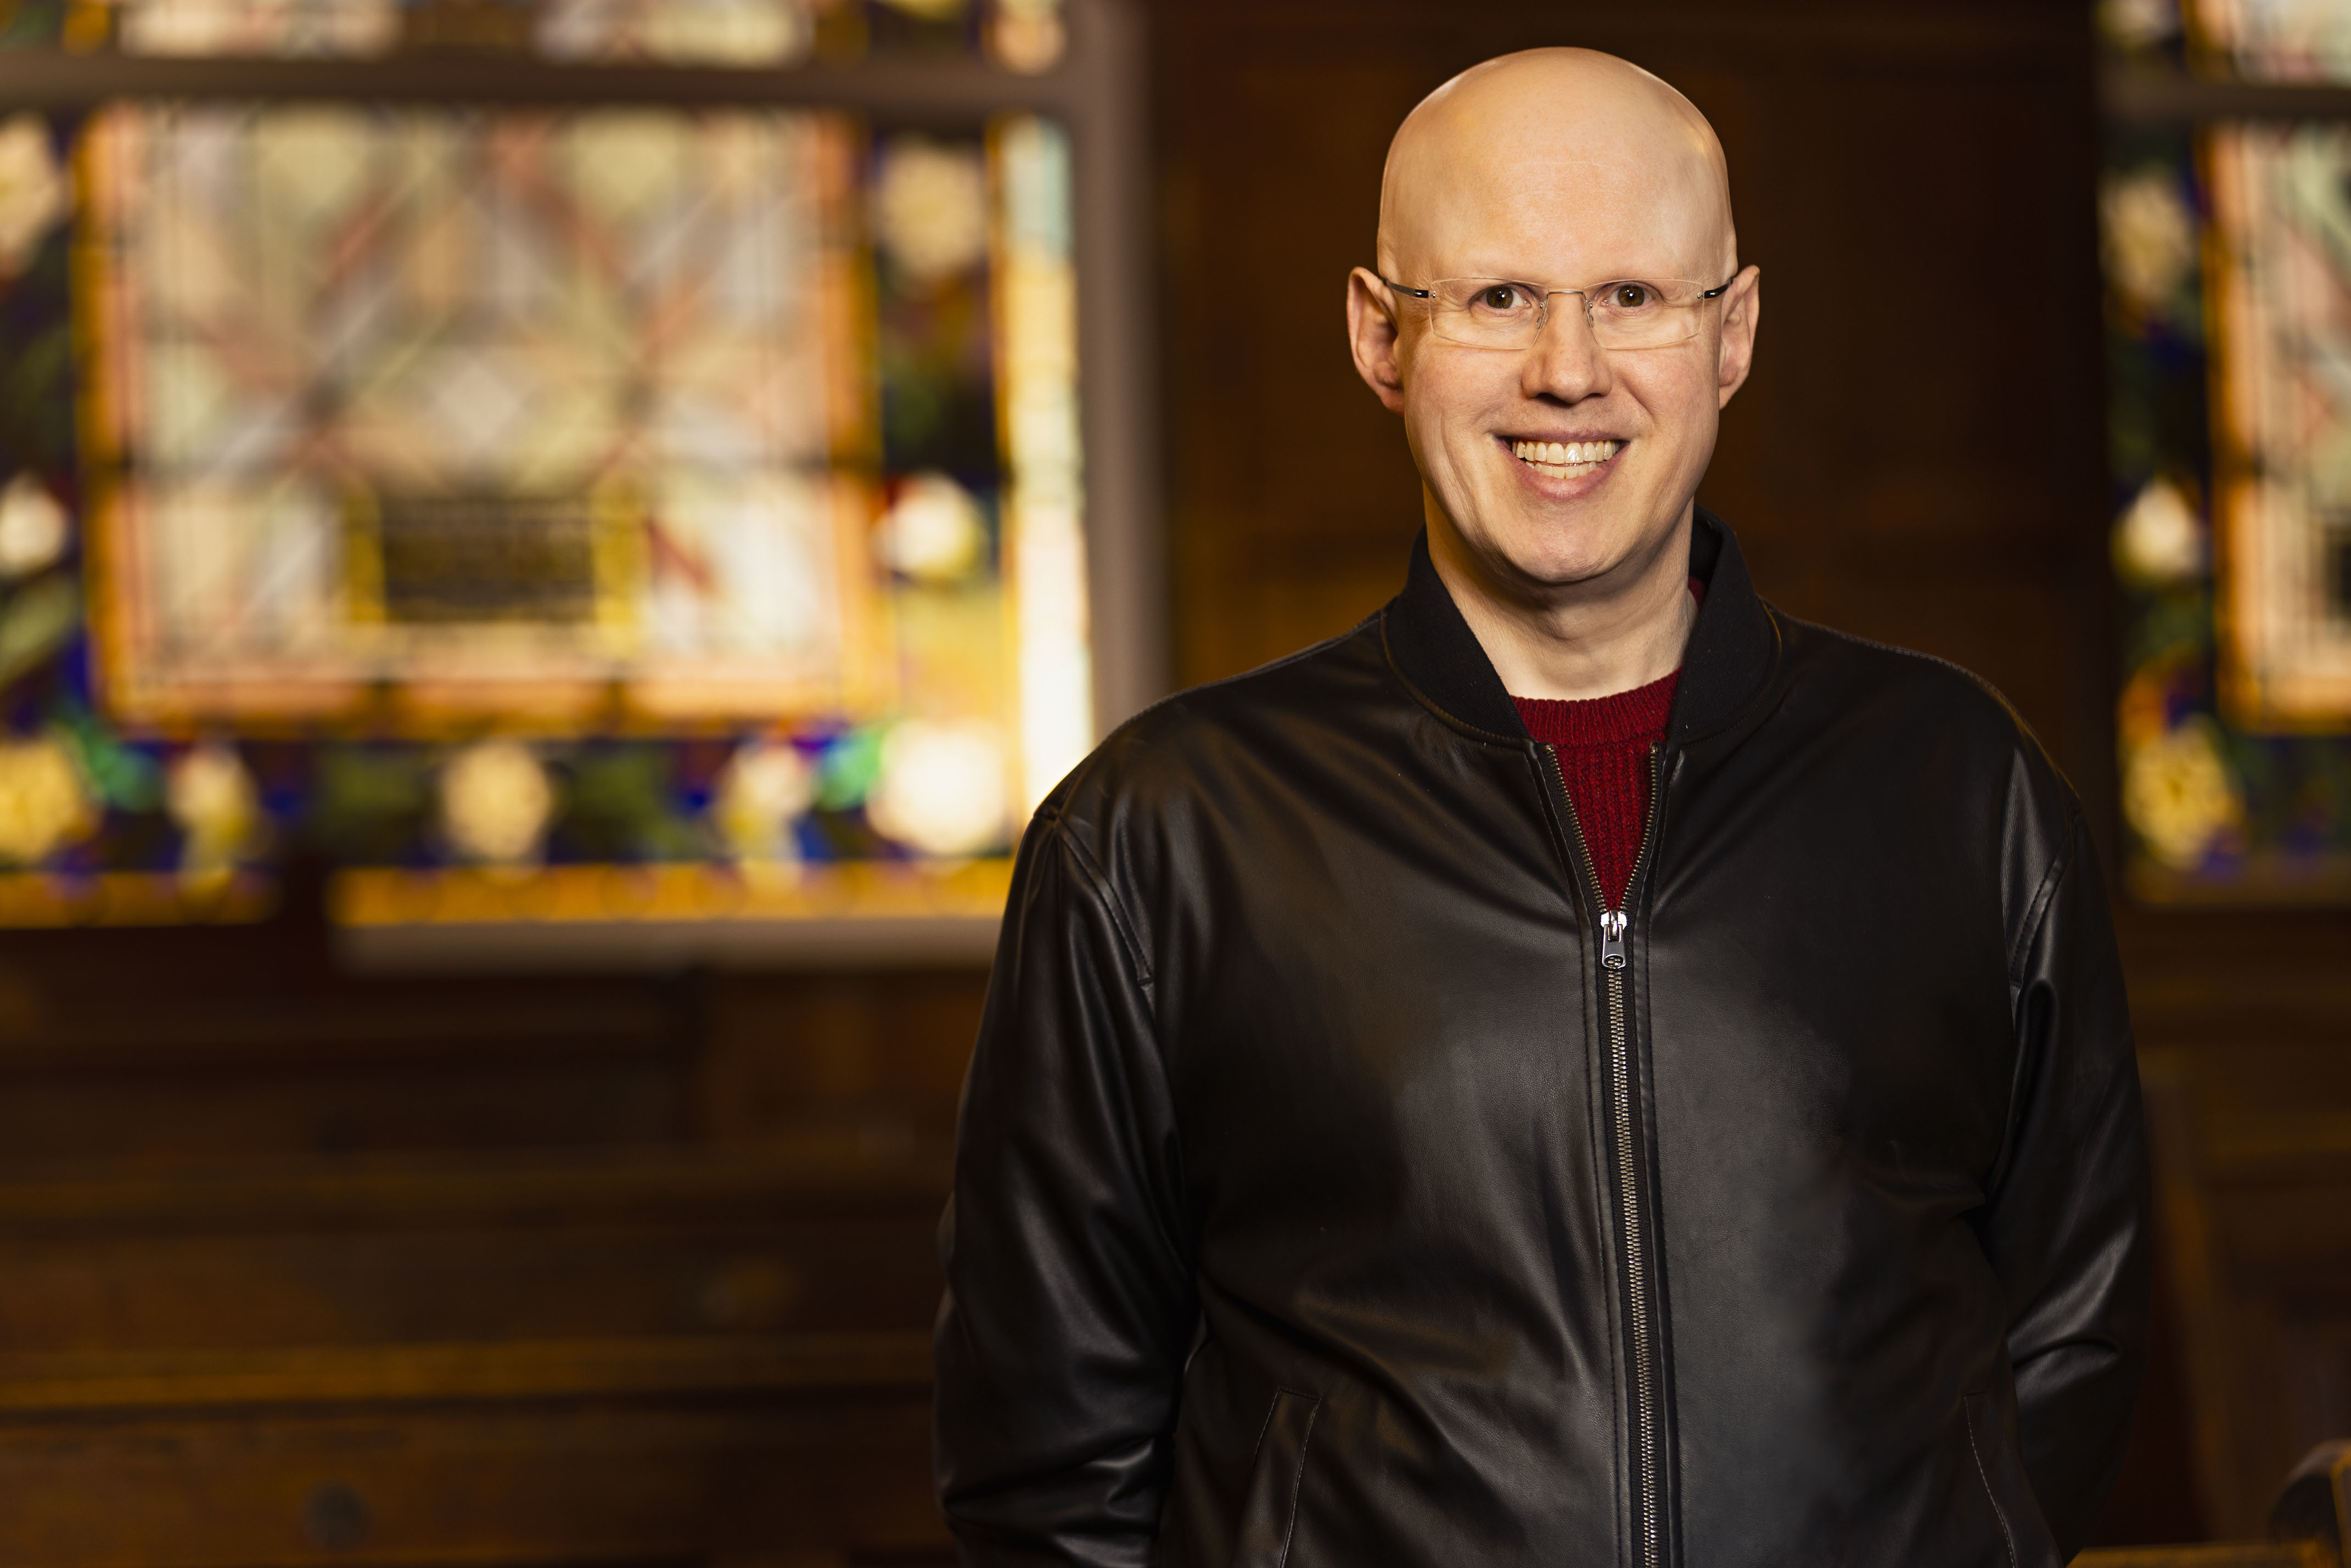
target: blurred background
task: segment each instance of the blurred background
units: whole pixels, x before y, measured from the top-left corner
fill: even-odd
[[[2326,0],[1966,0],[1460,7],[1345,0],[0,0],[0,1564],[870,1565],[951,1562],[926,1482],[933,1233],[1010,847],[1032,803],[1109,726],[1163,691],[1237,672],[1348,627],[1395,591],[1420,508],[1399,431],[1353,376],[1340,329],[1345,270],[1368,258],[1385,140],[1419,96],[1481,57],[1559,41],[1616,51],[1682,87],[1718,126],[1771,308],[1701,498],[1737,528],[1763,592],[1791,612],[1957,660],[1995,683],[2048,744],[2086,800],[2116,891],[2150,1106],[2161,1222],[2156,1357],[2103,1544],[2256,1538],[2294,1460],[2351,1425],[2351,7]]]

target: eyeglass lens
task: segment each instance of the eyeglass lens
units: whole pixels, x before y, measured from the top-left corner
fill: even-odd
[[[1582,308],[1600,346],[1610,349],[1667,346],[1696,337],[1700,324],[1699,308],[1705,303],[1700,286],[1619,281],[1579,291],[1541,291],[1531,286],[1503,279],[1445,279],[1432,286],[1426,304],[1437,336],[1467,346],[1511,349],[1529,348],[1539,340],[1552,311]]]

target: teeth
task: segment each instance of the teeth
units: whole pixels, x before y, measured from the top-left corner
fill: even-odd
[[[1571,443],[1519,441],[1513,444],[1513,454],[1521,461],[1545,467],[1577,467],[1605,463],[1620,450],[1620,442],[1605,440]]]

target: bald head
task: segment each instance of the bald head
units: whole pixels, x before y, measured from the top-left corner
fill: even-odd
[[[1609,54],[1559,47],[1526,51],[1481,63],[1439,88],[1413,110],[1391,142],[1383,182],[1376,257],[1385,276],[1416,283],[1435,277],[1508,277],[1572,287],[1625,276],[1702,279],[1708,287],[1731,276],[1736,256],[1726,161],[1709,123],[1682,94],[1653,75]]]

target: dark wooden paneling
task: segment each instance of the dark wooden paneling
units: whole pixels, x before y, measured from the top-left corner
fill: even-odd
[[[2172,1289],[2179,1304],[2185,1366],[2197,1416],[2195,1482],[2207,1516],[2222,1531],[2245,1534],[2262,1526],[2280,1477],[2314,1446],[2351,1429],[2351,1065],[2338,1039],[2317,1044],[2277,1043],[2249,1035],[2226,1052],[2173,1046],[2148,1052],[2145,1073],[2157,1143]],[[2307,990],[2340,992],[2343,980],[2314,978]]]
[[[2319,1439],[2343,1437],[2351,1422],[2351,1236],[2339,1220],[2351,1197],[2351,915],[2340,911],[2155,911],[2125,904],[2118,914],[2155,1133],[2165,1241],[2160,1281],[2177,1325],[2179,1479],[2170,1497],[2193,1500],[2199,1519],[2220,1531],[2252,1530],[2284,1468]]]
[[[935,1251],[956,1093],[985,981],[977,973],[360,982],[334,972],[314,903],[298,898],[277,922],[240,931],[23,933],[0,942],[0,1564],[65,1568],[240,1568],[343,1562],[664,1568],[911,1568],[951,1560],[928,1486],[928,1331],[940,1290]]]
[[[0,1188],[0,1354],[184,1350],[856,1330],[927,1331],[941,1287],[932,1251],[947,1160],[944,1148],[912,1148],[880,1157],[853,1146],[801,1144],[769,1155],[453,1164],[83,1184],[23,1183]]]
[[[678,1388],[623,1398],[608,1392],[636,1370],[574,1353],[562,1365],[581,1390],[474,1392],[461,1379],[424,1380],[424,1396],[408,1408],[371,1386],[359,1414],[318,1399],[179,1408],[168,1387],[146,1393],[143,1408],[43,1421],[0,1420],[0,1563],[120,1568],[247,1568],[359,1561],[430,1563],[701,1563],[739,1554],[846,1565],[857,1553],[941,1562],[945,1536],[928,1500],[926,1343],[917,1336],[870,1385],[764,1390],[755,1357],[715,1361]],[[333,1369],[314,1364],[286,1367],[283,1380],[302,1393],[333,1385]],[[527,1346],[499,1351],[503,1366],[532,1360]],[[844,1360],[837,1348],[816,1348],[829,1366]]]
[[[2190,1544],[2162,1548],[2106,1548],[2084,1552],[2074,1560],[2074,1568],[2339,1568],[2339,1558],[2318,1542],[2276,1543],[2247,1542],[2208,1544]]]

